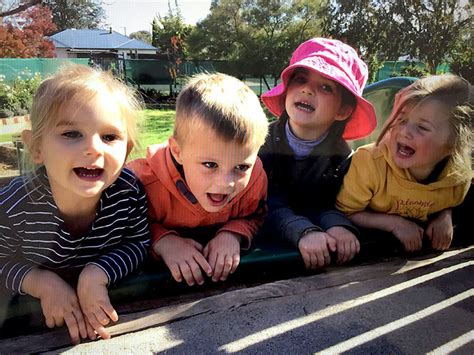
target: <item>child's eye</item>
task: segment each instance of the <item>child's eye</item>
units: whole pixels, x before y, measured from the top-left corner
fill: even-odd
[[[204,165],[206,168],[213,169],[217,168],[218,164],[217,166],[217,163],[213,162],[205,162],[201,164]]]
[[[112,142],[118,139],[117,135],[111,134],[106,134],[108,135],[103,135],[102,138],[105,142]]]
[[[71,139],[76,139],[82,137],[82,134],[80,132],[76,131],[66,131],[61,134],[62,136]]]
[[[322,84],[321,87],[322,90],[326,92],[331,92],[329,93],[333,92],[333,88],[330,85],[326,84]]]
[[[241,172],[243,172],[247,171],[250,167],[249,165],[245,164],[240,164],[235,167],[235,169]]]
[[[306,77],[303,75],[296,75],[292,80],[292,82],[299,83],[306,83],[307,81]]]
[[[407,119],[404,117],[400,117],[399,116],[398,121],[397,123],[400,125],[403,125],[407,123]]]
[[[427,132],[431,130],[426,126],[420,125],[419,124],[418,128],[423,131]]]

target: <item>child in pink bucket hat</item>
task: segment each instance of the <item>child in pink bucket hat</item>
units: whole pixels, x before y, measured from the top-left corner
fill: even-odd
[[[269,213],[264,226],[264,233],[270,237],[289,241],[299,249],[306,267],[312,269],[331,264],[331,252],[339,264],[349,261],[359,252],[360,246],[356,236],[357,230],[345,216],[335,209],[335,199],[350,164],[351,149],[345,140],[367,137],[376,128],[376,116],[373,106],[361,96],[368,77],[367,67],[353,48],[337,40],[320,38],[313,38],[303,43],[294,51],[289,65],[281,74],[281,84],[262,95],[262,101],[273,114],[280,118],[271,124],[266,142],[259,152],[269,179],[268,204]]]

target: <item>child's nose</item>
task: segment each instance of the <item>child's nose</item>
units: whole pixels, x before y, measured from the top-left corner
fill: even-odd
[[[102,151],[102,147],[103,143],[100,137],[94,136],[92,137],[86,141],[85,154],[88,155],[100,155]]]
[[[413,133],[412,132],[413,128],[412,125],[408,124],[406,124],[401,127],[401,134],[405,137],[411,138],[413,137]]]
[[[218,181],[219,185],[223,187],[229,187],[233,188],[235,185],[235,177],[233,173],[224,173],[219,177]]]
[[[314,92],[311,86],[307,84],[306,84],[304,85],[303,86],[301,90],[302,92],[303,93],[311,96],[312,94],[313,96]]]

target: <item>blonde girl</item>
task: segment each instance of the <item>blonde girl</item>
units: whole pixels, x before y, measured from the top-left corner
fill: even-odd
[[[427,77],[419,80],[400,92],[397,96],[392,114],[383,128],[377,143],[359,148],[352,158],[352,163],[341,190],[337,198],[337,208],[350,215],[351,220],[360,227],[381,230],[393,234],[401,243],[406,251],[416,251],[422,247],[424,241],[437,250],[444,250],[450,247],[453,236],[452,208],[461,204],[465,198],[471,185],[472,174],[471,161],[473,107],[472,88],[469,82],[458,76],[448,74]]]
[[[135,142],[135,123],[140,104],[131,91],[108,73],[83,66],[69,66],[41,84],[34,98],[31,113],[31,130],[23,131],[22,138],[28,147],[31,159],[37,168],[30,174],[16,178],[0,192],[0,284],[11,293],[28,294],[40,300],[47,327],[67,325],[73,343],[78,343],[81,338],[111,337],[104,327],[112,321],[116,321],[118,316],[109,299],[107,287],[137,269],[147,254],[149,234],[146,218],[146,198],[142,188],[133,174],[122,167]]]

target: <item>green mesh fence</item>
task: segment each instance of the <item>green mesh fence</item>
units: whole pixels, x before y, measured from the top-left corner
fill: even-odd
[[[32,76],[36,73],[40,73],[43,78],[44,78],[53,74],[63,65],[67,63],[73,63],[87,65],[88,63],[88,59],[73,59],[29,58],[0,58],[0,75],[2,75],[4,81],[9,82],[13,81],[16,77],[24,78]]]

